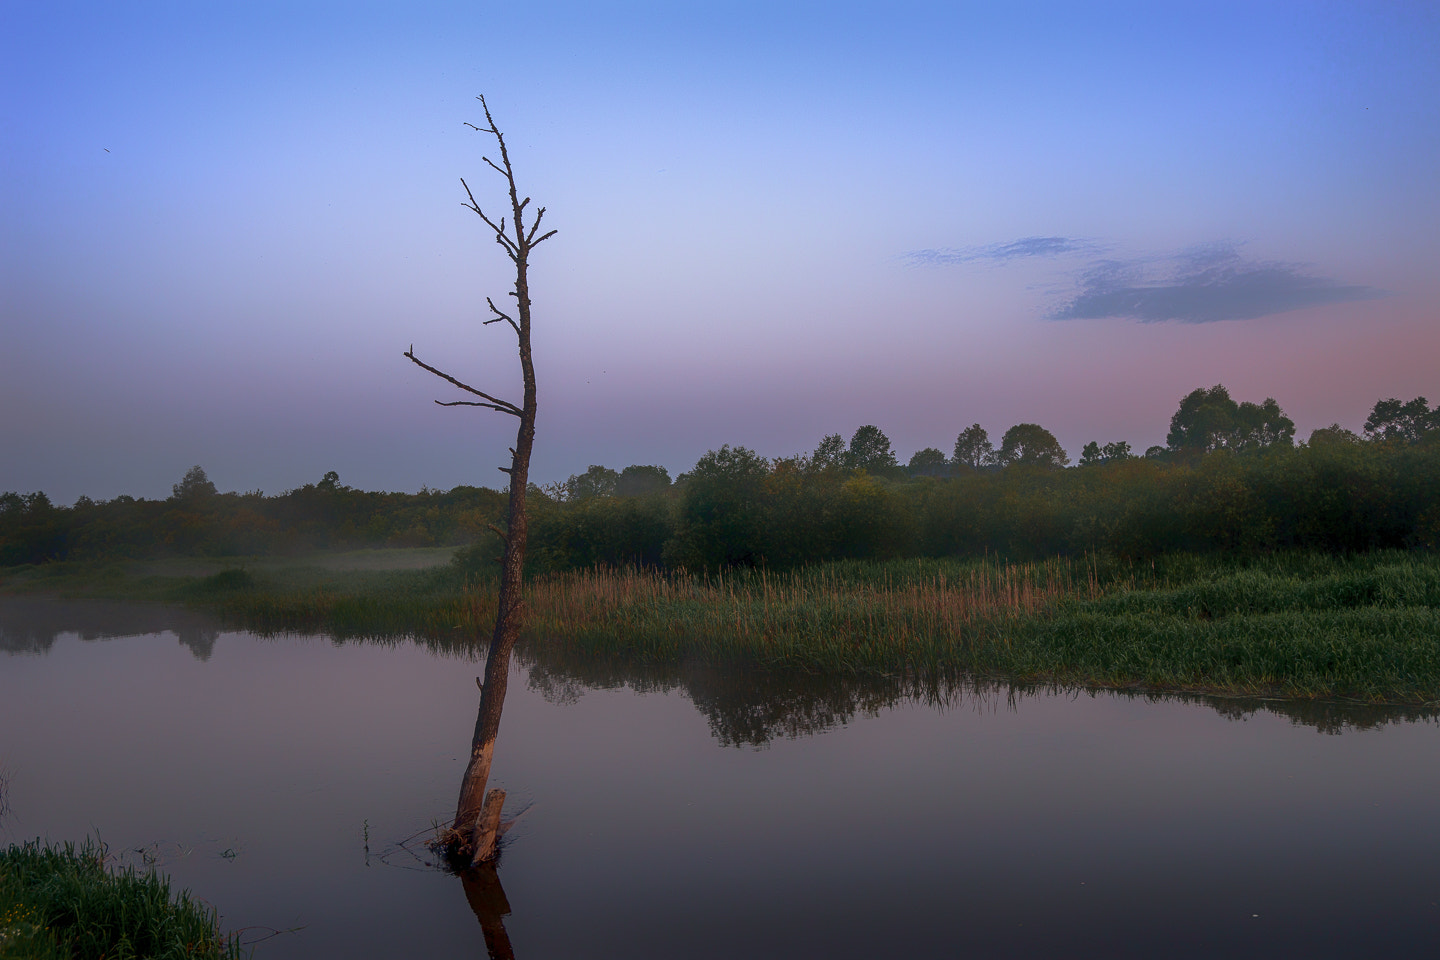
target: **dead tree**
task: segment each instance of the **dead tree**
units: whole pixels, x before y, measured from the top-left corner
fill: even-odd
[[[489,313],[484,325],[505,322],[517,335],[519,360],[523,379],[523,400],[519,405],[484,392],[419,359],[411,348],[404,355],[416,364],[480,400],[435,401],[438,405],[481,407],[518,418],[519,425],[510,467],[499,468],[509,474],[508,520],[505,531],[495,528],[503,543],[497,615],[489,647],[470,757],[461,787],[455,818],[445,841],[453,857],[465,857],[474,865],[493,857],[505,792],[498,790],[485,793],[505,696],[511,652],[520,632],[523,617],[522,574],[527,538],[526,496],[536,414],[536,388],[531,349],[531,304],[527,273],[531,251],[557,231],[539,232],[545,208],[536,209],[528,227],[524,216],[531,198],[520,196],[503,134],[496,126],[483,96],[479,97],[488,126],[465,125],[496,138],[500,163],[483,156],[484,162],[506,180],[511,213],[497,222],[484,212],[462,177],[467,200],[462,204],[479,216],[515,267],[513,315],[500,309],[487,297]]]

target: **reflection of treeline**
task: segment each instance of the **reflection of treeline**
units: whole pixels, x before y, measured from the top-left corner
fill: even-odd
[[[44,494],[0,493],[0,566],[56,560],[175,555],[233,555],[302,553],[316,550],[382,546],[429,546],[471,543],[481,536],[503,511],[503,495],[491,489],[462,486],[446,492],[423,490],[417,494],[368,492],[341,485],[333,471],[318,482],[278,495],[219,493],[200,467],[194,467],[173,489],[173,496],[162,501],[121,496],[101,503],[82,496],[72,508],[54,506]]]
[[[553,702],[574,703],[588,690],[627,687],[643,692],[681,691],[706,718],[715,739],[725,746],[760,746],[780,738],[795,738],[818,734],[879,712],[918,704],[940,710],[1021,711],[1027,701],[1057,694],[1078,694],[1072,687],[980,677],[922,678],[895,675],[867,678],[725,669],[693,663],[673,665],[643,664],[576,654],[566,645],[531,643],[518,652],[529,671],[529,685]],[[1380,729],[1395,723],[1437,723],[1436,707],[1302,700],[1092,689],[1084,694],[1093,697],[1139,698],[1154,703],[1185,701],[1209,707],[1228,720],[1244,721],[1259,713],[1275,714],[1333,736],[1349,730]]]
[[[641,692],[679,692],[688,698],[707,721],[718,742],[729,746],[762,745],[775,739],[813,735],[890,708],[921,704],[941,709],[1022,710],[1029,699],[1075,688],[1052,682],[975,676],[922,675],[895,669],[864,676],[806,670],[748,669],[733,662],[705,663],[689,656],[663,661],[536,634],[516,648],[531,688],[557,704],[574,702],[591,690],[629,688]],[[201,612],[163,606],[7,598],[0,602],[0,652],[45,655],[60,634],[79,635],[88,641],[171,630],[201,658],[205,658],[186,636],[204,636],[207,655],[226,623]],[[1381,705],[1372,703],[1203,696],[1176,692],[1089,690],[1089,696],[1142,697],[1153,702],[1183,699],[1210,707],[1228,719],[1243,720],[1258,712],[1274,713],[1326,733],[1378,728],[1396,723],[1437,721],[1435,705]],[[389,632],[373,620],[357,633],[329,633],[332,642],[394,645],[413,642],[436,654],[475,662],[483,653],[473,629],[449,630],[447,621],[466,613],[493,614],[493,607],[470,612],[464,603],[445,606],[432,621],[436,629],[418,635],[404,630]],[[391,573],[407,591],[424,593],[425,575],[415,572]],[[547,619],[556,622],[572,611],[546,609]],[[544,604],[557,599],[554,587],[537,600]],[[595,574],[565,574],[594,582]],[[229,634],[225,642],[241,642],[242,634]],[[309,630],[324,630],[323,620],[317,619]]]

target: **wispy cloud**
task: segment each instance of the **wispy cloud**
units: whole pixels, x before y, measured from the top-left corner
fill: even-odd
[[[1347,284],[1310,273],[1300,264],[1244,260],[1232,244],[1215,244],[1171,257],[1098,261],[1081,275],[1080,290],[1050,316],[1055,319],[1127,318],[1144,322],[1204,323],[1258,318],[1311,306],[1378,299],[1387,292],[1365,285]]]
[[[1103,248],[1089,239],[1052,236],[1048,237],[1035,236],[970,248],[942,248],[918,250],[904,255],[903,260],[912,265],[950,265],[982,262],[1003,263],[1018,259],[1041,257],[1050,258],[1079,253],[1096,254]]]

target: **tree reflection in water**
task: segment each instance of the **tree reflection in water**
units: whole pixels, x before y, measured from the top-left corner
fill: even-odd
[[[805,737],[894,706],[916,703],[946,710],[962,704],[1017,709],[1027,697],[1065,692],[1072,695],[1138,697],[1154,702],[1179,699],[1208,707],[1227,719],[1242,721],[1259,712],[1273,713],[1326,734],[1381,728],[1388,724],[1440,720],[1440,708],[1434,705],[1382,705],[1348,702],[1235,697],[1141,690],[1108,691],[984,678],[836,677],[684,664],[672,665],[640,664],[576,654],[561,643],[533,637],[524,639],[516,651],[518,661],[528,669],[530,686],[554,703],[574,702],[588,689],[630,688],[640,692],[681,692],[705,716],[716,739],[727,746],[762,745],[774,739]],[[245,630],[244,624],[224,624],[215,617],[192,609],[154,604],[0,597],[0,652],[45,655],[61,634],[74,634],[87,641],[170,632],[198,658],[207,660],[222,629]],[[333,643],[416,644],[436,655],[477,660],[484,648],[462,637],[346,636],[327,636]]]
[[[460,874],[466,900],[481,926],[488,955],[493,960],[514,960],[514,953],[502,919],[512,912],[493,861],[485,861],[478,866],[464,871]]]
[[[898,706],[919,705],[941,709],[1022,710],[1029,699],[1046,696],[1139,698],[1156,703],[1178,699],[1208,708],[1234,722],[1267,712],[1329,735],[1414,722],[1436,723],[1440,713],[1435,705],[1390,706],[1356,703],[1205,696],[1200,694],[1128,690],[1109,691],[987,678],[959,678],[819,676],[773,670],[750,670],[694,664],[641,664],[577,654],[563,643],[532,637],[517,647],[517,661],[527,670],[529,686],[553,703],[574,702],[588,690],[629,688],[639,692],[680,693],[704,716],[715,739],[726,747],[759,747],[778,739],[807,737]],[[219,639],[221,645],[247,638],[220,633],[233,626],[196,611],[158,605],[0,597],[0,656],[47,656],[61,635],[92,642],[118,637],[170,633],[203,661]],[[464,895],[481,928],[490,958],[514,957],[504,920],[511,909],[493,863],[460,873]],[[333,644],[417,645],[433,656],[475,662],[484,649],[458,637],[327,636]],[[436,869],[435,858],[421,856],[417,868]]]
[[[563,644],[532,640],[516,650],[521,663],[529,669],[529,685],[552,703],[575,702],[585,690],[627,687],[642,693],[677,691],[689,699],[706,719],[715,738],[725,746],[762,746],[773,740],[813,735],[892,707],[916,704],[939,709],[1018,709],[1027,698],[1055,695],[1138,698],[1155,703],[1180,700],[1209,708],[1228,720],[1243,721],[1258,713],[1271,713],[1326,734],[1375,729],[1398,723],[1440,722],[1440,710],[1434,705],[1382,705],[1354,702],[1223,696],[1186,692],[1079,688],[1048,682],[1024,682],[996,678],[850,677],[719,668],[697,664],[649,665],[572,655]]]

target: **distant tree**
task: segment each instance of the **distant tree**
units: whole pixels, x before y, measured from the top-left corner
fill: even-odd
[[[1107,444],[1102,447],[1095,441],[1091,441],[1084,446],[1079,466],[1092,466],[1114,461],[1119,461],[1129,459],[1133,456],[1128,442],[1122,441]]]
[[[205,471],[197,464],[188,470],[180,482],[172,486],[172,499],[176,500],[193,501],[213,496],[217,493],[216,486],[207,478]]]
[[[851,469],[861,469],[873,474],[883,474],[898,467],[898,462],[893,452],[889,438],[875,425],[864,425],[857,429],[851,439],[845,458],[845,465]]]
[[[1225,446],[1235,427],[1235,418],[1238,408],[1223,385],[1218,384],[1209,389],[1199,388],[1182,398],[1177,411],[1172,417],[1166,444],[1173,450],[1195,450],[1206,452]]]
[[[1365,434],[1368,439],[1414,442],[1430,431],[1440,429],[1440,404],[1432,412],[1425,397],[1417,397],[1404,403],[1394,398],[1377,401],[1364,425]]]
[[[924,448],[913,455],[908,464],[907,469],[911,476],[939,476],[944,474],[948,465],[947,458],[943,452],[935,448]]]
[[[339,483],[339,474],[335,471],[328,471],[323,476],[321,480],[316,486],[319,490],[333,492],[340,488]]]
[[[812,469],[824,471],[844,469],[846,460],[846,445],[843,436],[839,434],[832,434],[824,437],[810,458],[810,465]]]
[[[1181,400],[1178,410],[1172,417],[1167,442],[1170,450],[1207,452],[1224,448],[1240,450],[1261,448],[1273,445],[1292,445],[1295,428],[1294,423],[1286,416],[1273,398],[1267,398],[1261,405],[1248,402],[1237,404],[1223,385],[1218,384],[1212,387],[1196,389]]]
[[[986,431],[976,422],[959,434],[954,445],[953,458],[955,465],[967,467],[977,470],[983,467],[992,465],[995,461],[995,451]]]
[[[1163,457],[1170,452],[1167,447],[1158,445],[1152,445],[1145,450],[1144,457],[1148,459],[1154,459]]]
[[[591,465],[585,473],[570,476],[560,487],[563,498],[567,500],[583,500],[595,497],[610,496],[615,493],[620,475],[615,471],[600,465]]]
[[[666,467],[653,465],[632,465],[627,467],[620,473],[614,488],[614,495],[619,496],[638,496],[669,488],[671,481]]]
[[[1022,423],[1011,427],[1003,436],[998,461],[1004,466],[1027,465],[1059,468],[1068,464],[1069,458],[1054,436],[1038,424]]]
[[[1274,446],[1292,446],[1296,427],[1292,420],[1286,416],[1273,398],[1268,398],[1261,404],[1243,402],[1239,404],[1236,419],[1237,425],[1232,444],[1236,450],[1256,449]]]
[[[759,550],[764,530],[763,502],[765,481],[771,468],[768,461],[748,448],[727,446],[708,451],[684,477],[676,541],[666,548],[668,562],[685,567],[714,569],[734,565],[752,565],[760,561]]]
[[[1310,447],[1328,444],[1357,444],[1361,442],[1360,436],[1336,423],[1332,423],[1330,426],[1316,429],[1311,433],[1308,443]]]

